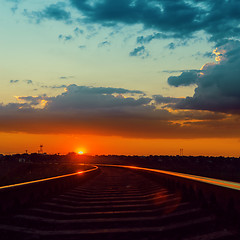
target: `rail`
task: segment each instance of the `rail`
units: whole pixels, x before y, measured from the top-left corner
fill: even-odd
[[[119,165],[97,164],[98,166],[107,167],[117,167],[131,169],[135,170],[139,170],[146,173],[150,173],[148,177],[154,177],[155,179],[159,179],[167,185],[167,187],[182,194],[183,197],[190,198],[193,200],[200,201],[205,207],[209,207],[217,212],[227,213],[232,215],[239,216],[240,212],[240,183],[212,178],[194,175],[175,172],[146,168],[133,166]]]
[[[0,212],[9,212],[17,207],[22,206],[33,203],[42,199],[48,196],[56,194],[61,192],[66,189],[70,186],[74,186],[86,180],[98,172],[98,167],[93,165],[87,165],[92,167],[86,170],[79,171],[74,173],[68,174],[47,178],[31,181],[4,186],[0,187]]]
[[[20,206],[33,203],[42,199],[50,195],[53,195],[61,192],[70,186],[74,186],[86,180],[98,172],[98,167],[113,167],[124,168],[141,171],[141,172],[149,177],[162,182],[171,190],[179,192],[183,197],[198,201],[217,212],[223,212],[230,214],[240,215],[240,183],[194,175],[168,171],[133,166],[121,165],[99,164],[95,164],[91,169],[85,170],[70,174],[21,183],[0,187],[0,211],[5,212]],[[85,164],[78,164],[81,165],[91,165]]]

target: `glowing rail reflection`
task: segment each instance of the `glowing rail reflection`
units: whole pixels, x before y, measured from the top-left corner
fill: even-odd
[[[240,183],[229,181],[222,180],[218,179],[205,177],[201,176],[194,175],[181,173],[168,171],[161,170],[155,169],[145,168],[133,166],[121,165],[115,165],[101,164],[97,164],[95,165],[102,166],[106,166],[119,167],[133,169],[148,171],[153,172],[170,175],[192,180],[210,184],[218,186],[232,189],[236,190],[240,190]]]
[[[93,171],[98,169],[98,167],[97,166],[89,165],[87,166],[92,166],[93,168],[86,170],[84,170],[77,172],[69,174],[62,175],[48,178],[36,180],[20,183],[10,185],[2,186],[1,185],[0,190],[3,189],[4,189],[20,186],[36,183],[41,182],[57,179],[58,179],[71,176],[82,174]]]

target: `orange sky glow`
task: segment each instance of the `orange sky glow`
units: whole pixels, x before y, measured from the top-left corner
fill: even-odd
[[[94,155],[108,154],[127,155],[178,155],[180,148],[184,148],[184,155],[191,155],[198,156],[196,155],[213,156],[232,156],[239,157],[240,153],[239,149],[240,143],[240,139],[234,138],[223,138],[183,139],[144,139],[126,138],[111,136],[104,136],[86,135],[82,136],[78,135],[67,135],[63,134],[59,135],[35,134],[0,133],[0,151],[5,154],[24,153],[27,149],[30,154],[38,151],[40,144],[43,144],[43,151],[52,154],[56,153],[65,154],[69,152],[77,152],[81,151],[85,154]]]

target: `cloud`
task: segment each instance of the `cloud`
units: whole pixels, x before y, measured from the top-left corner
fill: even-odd
[[[204,65],[201,70],[200,74],[194,73],[192,72],[187,75],[183,73],[178,77],[170,77],[168,81],[171,85],[179,86],[187,83],[192,83],[194,82],[197,86],[194,93],[193,97],[188,97],[182,100],[176,104],[176,108],[181,109],[193,109],[214,111],[218,112],[233,113],[240,113],[240,91],[239,93],[240,85],[239,77],[240,75],[240,61],[239,57],[240,53],[240,42],[236,41],[231,41],[225,45],[215,50],[214,53],[215,54],[217,63],[209,63]]]
[[[211,34],[211,40],[216,42],[220,44],[221,45],[228,39],[233,37],[237,37],[238,39],[240,32],[239,26],[240,14],[239,10],[240,8],[240,3],[238,0],[226,1],[213,1],[207,0],[209,1],[206,1],[208,5],[208,14],[205,15],[204,21],[206,24],[204,28],[204,29],[207,33]]]
[[[197,16],[203,13],[202,9],[186,3],[183,1],[171,2],[173,1],[163,1],[159,2],[154,0],[139,0],[134,2],[130,0],[119,1],[103,0],[89,1],[85,0],[81,1],[75,0],[70,0],[73,6],[77,8],[85,17],[86,22],[105,24],[117,25],[118,23],[122,23],[130,25],[141,23],[146,28],[157,29],[166,32],[173,33],[178,33],[179,36],[183,34],[184,36],[191,34],[194,29],[196,30],[200,27],[195,22]]]
[[[52,110],[61,109],[84,109],[115,108],[142,105],[147,104],[152,100],[148,98],[141,97],[137,100],[131,97],[123,97],[122,94],[143,94],[142,91],[122,89],[123,88],[112,88],[94,87],[78,86],[74,84],[67,87],[67,91],[58,96],[54,98],[50,98],[46,99],[49,103],[47,108]]]
[[[54,85],[52,86],[42,85],[41,88],[45,88],[54,89],[58,89],[65,88],[68,86],[66,85]]]
[[[184,71],[186,72],[182,72],[180,76],[172,76],[168,78],[168,83],[169,85],[177,87],[182,86],[188,86],[196,83],[198,79],[198,75],[199,75],[198,71]]]
[[[64,2],[59,2],[55,4],[51,4],[41,11],[36,11],[28,12],[25,8],[24,13],[24,15],[36,21],[36,23],[39,23],[43,21],[44,20],[51,20],[62,21],[68,24],[71,23],[72,23],[71,15],[72,14],[64,9],[66,5]]]
[[[238,39],[240,35],[240,30],[239,26],[240,16],[238,9],[240,9],[240,2],[236,0],[229,1],[225,0],[214,1],[210,0],[188,0],[169,1],[161,0],[158,1],[154,0],[125,0],[121,1],[103,0],[96,0],[92,1],[88,0],[69,0],[71,7],[79,12],[79,16],[76,20],[72,19],[71,12],[66,10],[67,3],[61,1],[55,4],[50,4],[42,10],[29,12],[25,9],[24,14],[38,23],[46,19],[51,20],[62,21],[66,23],[75,23],[86,24],[90,26],[98,24],[99,26],[114,28],[118,29],[119,25],[142,25],[144,30],[149,30],[154,32],[146,36],[139,36],[136,43],[143,44],[148,43],[155,39],[167,39],[171,38],[180,40],[182,39],[186,40],[194,37],[201,31],[208,35],[210,40],[213,41],[219,45],[223,45],[228,39]],[[75,35],[83,34],[83,30],[77,27],[73,30]]]
[[[48,97],[47,95],[35,96],[26,96],[28,97],[21,96],[17,97],[18,100],[28,104],[28,107],[39,104],[43,100],[47,102],[46,109],[51,111],[66,110],[73,109],[77,110],[88,109],[109,109],[141,106],[149,103],[151,100],[150,98],[144,97],[144,92],[137,90],[130,90],[121,88],[101,87],[96,87],[78,86],[74,84],[68,86],[64,85],[56,86],[41,86],[44,88],[66,88],[65,92],[55,97]],[[132,97],[126,97],[123,95],[134,95],[141,96],[137,98]]]
[[[18,96],[16,97],[18,101],[23,102],[25,103],[24,107],[28,108],[32,108],[30,107],[38,105],[42,103],[46,103],[45,97],[46,98],[47,96],[46,95],[43,95],[39,96],[26,96],[28,97]],[[23,107],[22,105],[21,107]],[[45,104],[44,105],[45,107]]]
[[[139,56],[143,58],[148,57],[149,55],[148,51],[146,50],[144,46],[139,46],[141,47],[136,47],[134,50],[129,53],[129,56],[133,57],[133,56],[137,57],[135,56]]]
[[[167,48],[171,50],[174,50],[176,48],[176,44],[172,42],[168,44]]]
[[[14,84],[12,83],[18,83],[20,81],[18,80],[10,80],[10,83]]]
[[[86,47],[86,45],[81,45],[79,46],[78,47],[78,48],[83,49],[87,48]]]
[[[84,30],[80,29],[81,28],[76,27],[74,30],[75,35],[78,36],[84,34]]]
[[[156,0],[125,0],[121,1],[105,0],[69,0],[68,4],[62,1],[49,5],[40,11],[24,11],[25,15],[38,23],[44,20],[51,20],[62,21],[68,24],[78,24],[85,25],[89,34],[85,36],[88,40],[97,35],[100,31],[100,27],[111,28],[111,32],[119,32],[119,27],[141,25],[143,30],[153,33],[146,36],[142,35],[136,38],[137,44],[141,44],[141,51],[137,46],[130,54],[130,56],[140,56],[144,58],[149,56],[149,53],[143,49],[144,45],[156,39],[171,39],[172,41],[165,47],[173,51],[177,47],[186,45],[190,39],[199,38],[199,34],[204,35],[206,39],[215,43],[218,47],[225,44],[230,40],[240,38],[240,29],[239,25],[240,19],[240,14],[238,10],[240,7],[240,2],[236,0],[229,1],[225,0],[214,1],[210,0],[180,0],[176,1]],[[72,35],[66,35],[62,34],[58,37],[65,41],[71,40],[75,37],[84,34],[84,30],[81,29],[76,26]],[[77,16],[73,20],[72,15]],[[83,45],[79,48],[84,48]]]
[[[112,44],[108,41],[104,41],[98,44],[98,46],[99,48],[107,46],[110,46]]]
[[[140,94],[144,95],[144,93],[143,91],[135,90],[130,90],[122,88],[103,87],[94,87],[82,86],[78,86],[74,84],[68,86],[68,91],[71,91],[81,93],[98,94],[115,94],[113,93],[120,94]]]
[[[181,98],[168,97],[164,97],[161,95],[153,95],[153,99],[155,100],[157,104],[173,103],[177,103],[182,100],[181,99]]]
[[[178,70],[163,70],[162,72],[171,74],[174,73],[190,72],[193,72],[191,71],[196,72],[201,72],[201,70],[193,69],[188,70],[184,69],[186,70],[180,69]]]
[[[65,79],[63,80],[74,78],[74,76],[60,76],[59,79]]]
[[[24,82],[26,82],[28,84],[33,84],[33,81],[31,80],[24,80]]]
[[[70,0],[72,6],[79,10],[82,16],[83,21],[89,23],[97,23],[103,26],[117,26],[119,23],[129,25],[142,24],[145,29],[156,30],[160,32],[155,34],[144,39],[139,38],[138,41],[145,43],[154,39],[168,37],[181,39],[190,38],[197,32],[202,30],[211,35],[211,40],[217,42],[222,42],[224,39],[234,37],[239,37],[240,32],[239,25],[240,15],[238,9],[240,9],[240,2],[237,0],[228,1],[222,0],[218,1],[206,0],[193,0],[187,1],[183,0],[175,1],[137,0],[139,1],[126,0],[122,1],[102,0],[89,1],[87,0]]]
[[[31,80],[23,80],[23,82],[25,82],[27,84],[33,84],[33,81]],[[19,80],[10,80],[10,84],[11,82],[12,84],[14,83],[18,83],[21,81]]]
[[[147,44],[151,42],[152,40],[159,39],[166,39],[174,36],[170,35],[172,36],[162,33],[154,33],[146,36],[138,36],[136,41],[137,41],[138,44]]]
[[[73,36],[71,35],[64,35],[60,34],[58,37],[59,40],[62,40],[66,42],[67,41],[73,40]]]
[[[6,105],[0,104],[0,131],[9,132],[44,133],[92,134],[99,135],[110,135],[135,138],[177,138],[224,137],[230,137],[239,136],[240,131],[239,118],[231,118],[227,115],[206,111],[187,110],[181,111],[170,111],[166,109],[159,108],[151,102],[155,99],[157,102],[172,103],[178,99],[170,98],[165,98],[159,95],[152,98],[145,97],[143,92],[136,90],[131,90],[120,88],[93,87],[69,85],[63,93],[54,97],[45,95],[35,96],[21,96],[17,97],[18,103],[11,103]]]

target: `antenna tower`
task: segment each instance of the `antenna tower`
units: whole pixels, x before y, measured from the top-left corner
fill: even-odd
[[[42,154],[43,154],[43,145],[41,143],[39,153]]]
[[[180,148],[180,156],[183,156],[183,148]]]

